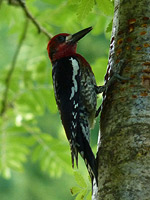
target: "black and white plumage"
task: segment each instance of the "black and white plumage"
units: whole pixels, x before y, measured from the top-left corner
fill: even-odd
[[[96,112],[97,96],[95,88],[96,84],[95,78],[90,66],[86,60],[80,55],[76,53],[76,40],[78,40],[86,34],[92,29],[90,28],[83,30],[80,32],[73,35],[65,34],[60,34],[51,39],[47,47],[49,56],[51,60],[53,68],[52,70],[53,84],[55,93],[55,97],[61,117],[62,123],[64,127],[68,140],[70,144],[72,161],[72,165],[74,168],[74,159],[78,167],[78,152],[84,160],[92,180],[94,176],[97,183],[97,166],[96,161],[94,155],[90,146],[90,129],[94,123]]]
[[[52,74],[56,100],[60,113],[62,122],[68,139],[70,143],[72,159],[72,165],[74,168],[74,158],[76,159],[76,163],[78,167],[78,151],[85,161],[86,165],[90,168],[95,168],[96,163],[95,162],[95,158],[93,153],[89,144],[90,140],[90,129],[94,122],[96,111],[96,107],[97,97],[96,93],[94,89],[94,85],[96,84],[94,76],[90,69],[89,70],[85,69],[80,66],[81,59],[79,55],[77,58],[73,57],[68,57],[62,58],[55,63]],[[93,172],[94,175],[97,172]],[[87,72],[84,71],[87,70]]]

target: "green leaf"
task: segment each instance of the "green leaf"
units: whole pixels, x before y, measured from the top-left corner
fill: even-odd
[[[21,162],[17,162],[19,161],[13,159],[9,159],[8,161],[8,165],[11,169],[12,168],[17,171],[23,171],[23,167]]]
[[[106,33],[108,33],[112,31],[113,20],[111,20],[107,26],[106,29]]]
[[[77,5],[81,2],[80,1],[74,0],[68,0],[67,4],[68,2],[68,5]]]
[[[28,153],[29,153],[29,146],[30,142],[28,142],[28,138],[30,141],[30,137],[27,134],[23,127],[15,127],[15,120],[14,116],[10,116],[13,118],[10,120],[3,120],[3,124],[2,125],[0,128],[0,173],[6,178],[10,178],[11,176],[11,170],[22,171],[23,169],[23,163],[26,162]]]
[[[86,198],[86,200],[91,200],[92,198],[92,192],[89,192]]]
[[[86,189],[82,190],[81,189],[80,194],[79,192],[75,199],[76,200],[83,200],[85,197],[87,193],[87,190]]]
[[[0,173],[4,178],[9,179],[11,178],[11,173],[10,168],[7,167],[3,169],[0,169]],[[0,165],[0,167],[1,167],[1,166]]]
[[[102,12],[103,13],[107,16],[113,16],[114,8],[113,4],[111,0],[96,0],[97,4],[99,8]]]
[[[71,173],[71,171],[70,162],[68,162],[70,159],[70,154],[68,154],[68,145],[60,141],[57,140],[59,139],[54,139],[53,137],[48,134],[44,133],[41,133],[40,130],[37,130],[33,128],[30,130],[29,130],[32,134],[36,141],[36,145],[33,150],[32,159],[35,163],[35,161],[39,161],[42,170],[47,172],[50,176],[59,177],[62,173],[62,171],[66,171],[67,173]]]
[[[36,146],[32,152],[32,158],[33,162],[34,162],[39,159],[40,159],[40,154],[42,150],[42,146],[38,145],[39,146]]]
[[[73,196],[80,192],[81,188],[77,186],[75,186],[71,188],[71,193]]]
[[[80,20],[81,21],[87,16],[94,6],[94,0],[81,0],[79,5],[77,13],[79,21]]]
[[[87,200],[91,200],[91,180],[89,180],[85,181],[82,175],[76,170],[74,170],[74,176],[76,181],[78,185],[79,186],[75,186],[71,188],[71,192],[73,196],[76,195],[77,195],[75,199],[75,200],[79,200],[83,199]]]
[[[78,171],[74,171],[74,176],[77,183],[79,185],[82,187],[87,187],[87,185],[83,177]]]

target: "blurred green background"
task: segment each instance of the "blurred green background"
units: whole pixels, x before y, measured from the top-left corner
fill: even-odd
[[[12,1],[2,0],[0,3],[0,110],[1,114],[0,119],[0,200],[63,200],[80,199],[81,193],[76,197],[71,195],[71,187],[75,189],[79,182],[83,182],[75,171],[75,176],[71,166],[70,149],[60,119],[55,102],[51,74],[52,68],[46,50],[48,38],[44,33],[38,33],[37,28],[30,19],[25,16],[23,9],[17,1]],[[79,1],[71,0],[26,0],[26,6],[40,25],[46,29],[50,34],[54,35],[61,32],[74,33],[86,27],[93,26],[94,29],[83,39],[79,42],[77,51],[83,55],[91,65],[95,75],[98,84],[102,86],[107,65],[111,25],[113,9],[113,5],[111,0],[88,0],[90,1],[83,0]],[[99,125],[98,126],[99,118],[98,117],[94,130],[92,130],[91,140],[92,148],[96,154],[97,141]],[[85,165],[81,159],[79,159],[79,173],[84,177],[88,176]],[[19,44],[20,39],[24,33],[24,29],[26,29],[26,34],[14,63],[14,56]],[[85,180],[88,184],[86,193],[91,187],[87,177]],[[101,101],[101,97],[98,98],[98,106]]]

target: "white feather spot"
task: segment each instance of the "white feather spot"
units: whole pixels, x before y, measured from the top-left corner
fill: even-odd
[[[83,134],[87,141],[89,142],[89,128],[84,126],[83,124],[80,124],[82,129]]]
[[[77,116],[77,113],[76,112],[72,112],[72,114],[74,118],[75,120]]]
[[[75,110],[78,106],[78,103],[75,102],[75,100],[73,102],[74,108]]]
[[[73,128],[75,129],[77,125],[75,125],[77,124],[72,121]]]
[[[76,135],[72,130],[72,135],[74,139],[76,136]]]
[[[77,93],[78,87],[77,82],[75,77],[78,73],[79,67],[78,63],[76,59],[70,58],[71,62],[72,62],[73,72],[72,79],[73,83],[73,87],[71,88],[71,92],[70,101],[72,99],[75,93],[76,91]]]

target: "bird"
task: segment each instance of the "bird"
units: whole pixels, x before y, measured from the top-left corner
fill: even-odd
[[[76,165],[78,168],[78,153],[80,154],[84,161],[92,181],[95,178],[97,184],[98,182],[97,162],[93,152],[90,146],[90,129],[94,127],[95,117],[97,114],[96,110],[97,102],[97,94],[105,89],[101,87],[99,91],[94,74],[90,65],[83,56],[76,52],[77,48],[78,41],[86,35],[92,30],[92,27],[88,27],[74,34],[62,33],[58,34],[51,38],[47,45],[47,49],[48,55],[52,64],[52,75],[54,91],[56,101],[61,118],[62,123],[66,133],[66,135],[70,145],[72,162],[72,166],[74,169],[74,163],[76,160]]]

